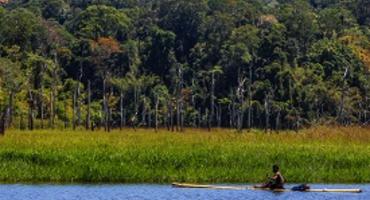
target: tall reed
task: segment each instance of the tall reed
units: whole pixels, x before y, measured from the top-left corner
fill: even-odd
[[[219,129],[208,132],[204,130],[188,129],[183,133],[173,133],[162,130],[156,133],[152,130],[142,130],[134,131],[130,129],[110,133],[79,131],[46,130],[28,131],[24,132],[12,130],[6,135],[0,139],[0,182],[45,182],[68,183],[74,182],[135,183],[169,183],[174,181],[185,182],[196,182],[223,183],[227,182],[240,183],[251,183],[262,182],[270,171],[273,164],[279,164],[288,181],[294,183],[320,183],[324,182],[337,183],[370,183],[370,130],[357,127],[342,128],[338,127],[317,127],[303,130],[298,133],[288,131],[266,134],[261,131],[255,130],[243,133],[236,133],[232,130]]]

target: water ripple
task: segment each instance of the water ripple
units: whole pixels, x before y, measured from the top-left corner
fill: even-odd
[[[202,189],[181,189],[163,185],[20,185],[0,185],[0,200],[189,200],[187,199],[196,200],[239,200],[326,200],[370,200],[370,185],[314,185],[315,188],[360,188],[365,191],[359,194],[331,193],[303,193],[297,192],[277,193],[261,191],[222,191]]]

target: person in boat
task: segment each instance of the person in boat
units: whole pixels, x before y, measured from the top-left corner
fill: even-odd
[[[275,189],[284,189],[284,178],[281,173],[278,165],[273,165],[272,170],[274,174],[273,176],[268,178],[268,182],[264,184],[259,186],[255,186],[255,188],[266,188],[274,190]]]

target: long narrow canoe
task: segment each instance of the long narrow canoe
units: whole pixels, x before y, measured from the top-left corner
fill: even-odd
[[[213,185],[204,185],[198,184],[178,183],[172,183],[173,188],[174,187],[181,188],[193,188],[204,189],[223,190],[266,190],[276,192],[292,192],[292,190],[290,189],[277,189],[273,190],[266,188],[256,188],[252,186],[233,186]],[[301,192],[328,192],[347,193],[360,193],[363,191],[360,189],[309,189]]]

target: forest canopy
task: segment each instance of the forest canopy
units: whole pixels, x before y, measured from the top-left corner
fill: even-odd
[[[332,123],[344,125],[356,124],[365,125],[369,122],[370,56],[370,0],[331,1],[313,0],[91,0],[11,0],[0,3],[0,133],[10,127],[23,129],[46,128],[83,128],[92,129],[103,127],[108,131],[112,128],[134,126],[172,129],[181,131],[185,127],[228,127],[240,130],[244,128],[285,129],[297,129],[315,124],[325,124]]]

